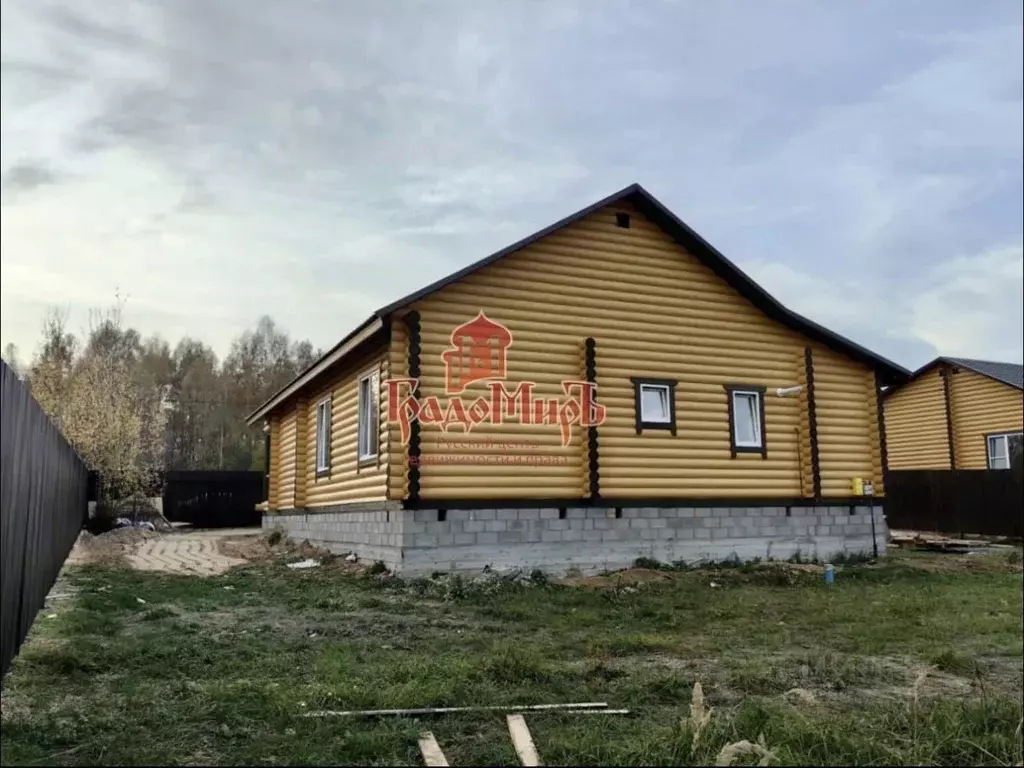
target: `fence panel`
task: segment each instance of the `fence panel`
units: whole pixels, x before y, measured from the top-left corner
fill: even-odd
[[[259,526],[262,514],[255,508],[263,499],[263,473],[256,471],[184,470],[166,472],[163,501],[163,513],[168,520],[174,522],[187,522],[198,528]]]
[[[0,566],[2,570],[0,589],[0,674],[6,674],[38,611],[41,607],[81,529],[87,513],[88,470],[81,459],[45,414],[24,385],[6,364],[0,361],[0,499]]]
[[[945,533],[1024,537],[1024,472],[1016,470],[903,470],[890,472],[886,490],[886,516],[890,529],[905,529]]]

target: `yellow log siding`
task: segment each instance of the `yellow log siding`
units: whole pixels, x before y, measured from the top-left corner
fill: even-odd
[[[601,210],[414,303],[421,316],[422,394],[445,397],[442,355],[454,327],[473,318],[481,309],[511,330],[514,342],[508,350],[508,378],[511,389],[520,381],[536,381],[538,397],[561,396],[560,381],[583,378],[581,345],[587,336],[595,337],[598,399],[607,409],[607,422],[599,428],[600,492],[605,498],[709,497],[797,497],[810,494],[810,448],[805,396],[778,398],[773,390],[803,382],[805,337],[768,317],[636,211],[622,204]],[[468,440],[507,437],[535,440],[534,454],[559,458],[564,462],[537,465],[452,463],[421,465],[421,498],[578,498],[586,493],[585,429],[575,428],[571,445],[563,447],[556,427],[481,424],[470,433]],[[851,475],[874,479],[878,441],[865,396],[873,381],[871,371],[819,345],[814,346],[823,489],[826,496],[849,496]],[[765,386],[767,458],[751,453],[731,457],[726,384]],[[655,429],[636,434],[632,377],[675,379],[676,435]],[[437,426],[423,426],[423,455],[442,453]],[[407,343],[396,320],[390,358],[404,367]],[[393,489],[405,471],[404,458],[394,453]],[[616,227],[615,211],[631,211],[631,228]],[[500,453],[501,449],[480,447],[474,453]],[[459,427],[447,436],[463,435]]]
[[[1021,431],[1024,427],[1024,392],[1015,388],[969,370],[961,368],[951,376],[951,402],[954,430],[955,459],[957,469],[987,469],[986,435],[999,432]]]
[[[872,481],[877,495],[884,493],[881,468],[880,443],[877,437],[877,406],[874,394],[874,374],[864,366],[821,346],[814,346],[813,351],[817,427],[823,496],[851,496],[851,478],[858,477]]]
[[[298,405],[293,400],[287,407],[281,415],[280,448],[278,455],[277,468],[278,484],[276,509],[290,509],[295,507],[297,474],[296,470],[297,454],[297,439]]]
[[[387,375],[386,358],[382,352],[345,366],[343,371],[334,374],[325,382],[311,388],[308,397],[309,407],[306,416],[306,435],[303,452],[308,459],[305,465],[306,507],[312,508],[358,502],[380,501],[387,499],[388,451],[387,415],[383,383]],[[360,377],[377,372],[381,388],[378,448],[378,460],[360,467],[358,459],[357,421],[358,417],[358,384]],[[329,397],[331,401],[331,429],[330,474],[316,477],[316,412],[318,403]]]
[[[948,436],[945,399],[940,369],[936,367],[894,392],[886,398],[884,407],[889,467],[894,470],[907,469],[950,469]]]
[[[278,496],[280,488],[279,471],[278,466],[280,462],[281,444],[281,420],[279,414],[274,414],[269,418],[270,434],[270,469],[268,481],[267,501],[269,509],[279,509]]]
[[[295,438],[296,450],[296,476],[294,502],[295,508],[303,508],[306,504],[307,477],[306,472],[309,466],[315,462],[315,453],[311,458],[305,448],[309,429],[308,420],[308,402],[305,396],[298,396],[296,403],[296,434]]]

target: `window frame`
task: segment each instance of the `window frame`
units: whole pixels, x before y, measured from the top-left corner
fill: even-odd
[[[727,396],[729,437],[731,457],[735,458],[742,453],[761,454],[762,458],[767,458],[767,446],[765,400],[767,388],[763,386],[747,384],[726,384],[724,388]],[[757,426],[759,433],[760,441],[759,445],[741,444],[737,443],[736,424],[736,399],[737,395],[744,396],[754,395],[757,399],[758,407]]]
[[[985,441],[986,465],[986,469],[990,470],[999,471],[1007,469],[1012,469],[1013,465],[1009,447],[1009,437],[1017,436],[1021,436],[1024,441],[1024,431],[1020,430],[1007,430],[1005,431],[995,432],[984,435]],[[993,455],[991,451],[991,440],[1001,438],[1006,450],[1005,456],[1007,463],[1006,467],[992,467]]]
[[[332,408],[333,392],[322,398],[316,403],[315,412],[315,451],[314,460],[315,478],[329,476],[331,471],[331,443],[332,421]],[[321,432],[324,436],[323,449],[323,462],[321,462]],[[321,410],[326,415],[321,422]]]
[[[634,405],[636,434],[641,434],[645,430],[667,430],[673,436],[677,435],[676,418],[675,391],[677,380],[641,377],[630,377],[634,390]],[[642,405],[642,392],[644,387],[667,389],[668,395],[669,417],[668,421],[648,421],[643,418]]]
[[[379,460],[380,448],[380,395],[379,370],[375,368],[360,375],[357,381],[357,438],[356,443],[357,467],[363,467],[377,464]],[[366,434],[368,444],[366,453],[363,449],[364,423],[364,410],[366,403],[366,399],[364,395],[364,382],[368,382],[366,390],[370,395],[370,402],[376,402],[376,416],[371,420],[375,428]],[[373,397],[375,380],[376,378],[376,398]]]

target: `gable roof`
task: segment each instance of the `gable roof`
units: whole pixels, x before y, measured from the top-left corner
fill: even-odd
[[[519,251],[564,227],[574,223],[608,206],[628,202],[659,227],[689,253],[693,255],[767,315],[807,337],[845,354],[879,372],[884,383],[893,384],[904,382],[911,375],[908,370],[786,308],[642,187],[638,184],[633,184],[576,212],[468,266],[381,308],[316,362],[273,396],[246,419],[249,425],[263,417],[331,365],[338,361],[354,348],[355,340],[366,337],[366,331],[373,325],[386,323],[394,313],[503,258]]]
[[[911,374],[905,383],[909,383],[942,364],[947,364],[967,369],[1014,388],[1024,390],[1024,365],[1013,363],[990,361],[974,359],[940,356],[922,366]],[[898,390],[899,387],[892,387],[886,394],[887,396]]]

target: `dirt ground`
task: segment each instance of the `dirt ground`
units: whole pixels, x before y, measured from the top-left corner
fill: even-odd
[[[96,536],[82,531],[67,560],[68,565],[99,565],[107,567],[182,573],[200,576],[216,575],[241,564],[286,559],[315,558],[325,566],[354,571],[362,570],[365,566],[316,548],[307,541],[297,543],[277,534],[256,529],[184,530],[162,533],[122,527]]]

